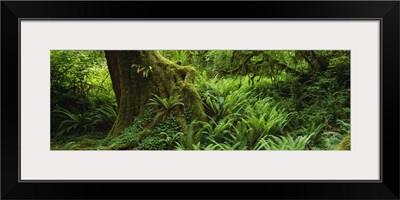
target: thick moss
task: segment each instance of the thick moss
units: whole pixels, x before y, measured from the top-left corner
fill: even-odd
[[[134,147],[132,143],[120,143],[118,144],[114,144],[109,147],[109,149],[114,150],[130,150],[134,148]]]
[[[180,66],[170,61],[163,57],[156,51],[108,51],[107,54],[116,54],[112,56],[107,56],[107,59],[116,59],[116,61],[108,61],[108,63],[117,63],[119,86],[113,88],[121,91],[115,92],[120,94],[119,102],[118,115],[111,132],[114,136],[118,136],[127,127],[133,123],[135,117],[142,115],[153,93],[161,97],[167,97],[174,94],[170,94],[172,88],[178,89],[174,91],[179,93],[186,108],[191,108],[189,120],[207,120],[201,100],[193,84],[195,73],[195,68],[188,66]],[[146,76],[143,71],[138,69],[148,69]],[[179,125],[185,127],[184,123]]]
[[[343,138],[343,139],[338,145],[335,149],[336,150],[350,150],[351,148],[351,142],[350,135],[347,136]]]
[[[182,99],[182,100],[185,106],[185,109],[188,109],[189,112],[186,113],[189,120],[190,121],[197,120],[204,121],[207,119],[201,99],[195,88],[192,84],[184,83],[183,82],[181,91]]]
[[[90,138],[85,138],[79,143],[81,148],[92,148],[96,146],[98,142],[98,140],[88,139]]]
[[[185,118],[181,115],[182,116],[178,116],[176,120],[176,122],[181,128],[182,132],[186,134],[188,131],[188,124],[186,122]]]

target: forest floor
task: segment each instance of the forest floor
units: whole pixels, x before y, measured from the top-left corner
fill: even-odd
[[[72,135],[64,135],[52,140],[51,143],[51,150],[69,150],[73,149],[78,150],[94,150],[107,149],[107,148],[102,146],[105,142],[109,140],[110,138],[107,133],[97,132],[93,132],[91,133],[84,133]]]

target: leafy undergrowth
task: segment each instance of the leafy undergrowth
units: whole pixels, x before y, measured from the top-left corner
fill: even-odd
[[[203,106],[208,117],[208,121],[194,121],[188,122],[188,127],[185,132],[177,123],[177,115],[173,107],[184,105],[177,99],[153,97],[143,115],[139,117],[116,138],[103,133],[91,132],[84,134],[64,134],[53,139],[51,149],[56,150],[350,150],[350,133],[349,108],[345,106],[349,93],[345,90],[337,92],[337,96],[330,98],[327,90],[317,85],[326,80],[320,80],[314,84],[300,89],[305,91],[314,90],[316,91],[301,93],[299,97],[288,96],[278,93],[282,90],[290,90],[291,84],[280,83],[279,87],[270,83],[267,78],[260,78],[255,85],[243,84],[238,78],[210,79],[206,81],[205,74],[199,74],[196,86],[203,101]],[[83,131],[85,126],[79,123]],[[321,99],[321,95],[327,97]]]
[[[166,51],[162,52],[173,61],[185,65],[192,65],[196,67],[197,73],[194,85],[200,96],[207,119],[203,121],[190,121],[191,108],[183,103],[179,95],[172,95],[168,97],[152,96],[143,115],[135,118],[132,124],[116,137],[112,137],[108,133],[117,117],[117,106],[106,64],[105,58],[95,51],[81,52],[77,51],[65,52],[52,52],[52,121],[51,150],[58,150],[350,150],[350,61],[349,52],[313,51],[284,52],[272,51],[259,52],[255,51]],[[81,60],[88,64],[82,66]]]

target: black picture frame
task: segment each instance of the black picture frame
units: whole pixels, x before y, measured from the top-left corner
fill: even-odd
[[[399,1],[256,1],[249,2],[239,1],[195,1],[114,1],[2,1],[1,6],[1,121],[1,199],[145,199],[203,199],[207,198],[230,199],[388,199],[399,199],[399,9],[400,5]],[[381,181],[334,182],[314,181],[173,181],[106,182],[84,181],[42,182],[19,182],[19,141],[18,134],[21,128],[19,124],[20,107],[19,52],[19,19],[180,19],[184,20],[243,19],[332,19],[340,20],[357,19],[381,19],[381,118],[381,144],[382,148],[381,161]]]

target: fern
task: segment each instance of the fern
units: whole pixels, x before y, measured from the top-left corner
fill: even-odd
[[[179,138],[183,136],[183,133],[181,132],[174,132],[174,134],[172,135],[165,132],[161,132],[160,135],[165,137],[163,138],[165,139],[161,139],[160,141],[166,143],[168,147],[168,149],[171,149],[173,145],[177,143],[179,140]]]
[[[221,150],[246,150],[244,149],[240,149],[240,144],[239,142],[234,144],[226,143],[228,142],[222,143],[220,143],[216,141],[211,138],[209,140],[213,143],[212,148],[212,149]]]
[[[205,97],[205,101],[203,101],[203,105],[208,112],[209,116],[213,118],[214,120],[218,120],[224,117],[228,114],[226,108],[225,110],[224,104],[225,100],[224,97],[216,96],[210,93],[206,93],[204,99]]]
[[[177,97],[172,95],[167,98],[162,98],[155,94],[152,94],[154,98],[150,99],[150,103],[148,103],[149,106],[153,106],[158,107],[158,110],[156,110],[157,113],[154,118],[155,118],[154,121],[158,121],[161,117],[162,121],[164,121],[169,117],[173,110],[178,109],[179,109],[180,105],[182,107],[184,107],[184,105],[179,98],[179,96]]]
[[[60,137],[64,134],[69,133],[73,131],[80,131],[87,130],[90,125],[91,127],[92,121],[92,113],[76,114],[74,114],[69,111],[65,109],[59,108],[61,109],[56,110],[55,113],[59,113],[63,115],[66,119],[62,121],[61,122],[58,129],[56,136],[56,137]]]
[[[105,106],[96,109],[96,114],[94,115],[92,125],[96,126],[99,125],[104,126],[108,129],[112,127],[117,117],[117,112],[114,107],[114,106],[109,105],[105,105]]]
[[[180,140],[175,142],[176,144],[176,148],[182,150],[199,150],[201,142],[202,136],[205,132],[203,131],[210,128],[209,124],[207,122],[197,121],[195,120],[190,123],[187,134],[181,134],[181,136]]]
[[[75,142],[69,142],[65,144],[62,148],[64,150],[76,150],[80,145]]]
[[[290,135],[277,137],[277,136],[270,135],[267,139],[265,138],[261,138],[257,143],[255,146],[256,151],[257,150],[307,150],[307,146],[312,135],[304,136],[299,136],[295,138],[294,138]]]
[[[341,131],[342,131],[346,134],[350,135],[350,131],[351,131],[350,127],[350,123],[348,123],[342,120],[337,120],[338,123],[341,127]]]

